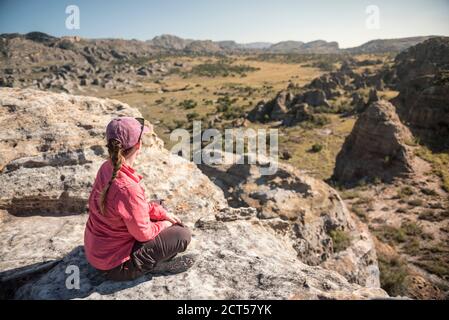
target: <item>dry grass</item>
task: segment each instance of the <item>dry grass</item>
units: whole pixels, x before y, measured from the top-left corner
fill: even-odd
[[[443,189],[447,192],[449,192],[449,153],[447,152],[435,153],[423,146],[420,146],[416,153],[420,157],[425,160],[431,163],[433,168],[434,173],[441,178],[441,185]]]

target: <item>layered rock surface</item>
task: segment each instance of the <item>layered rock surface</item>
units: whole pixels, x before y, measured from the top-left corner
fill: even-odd
[[[337,192],[323,182],[305,175],[298,170],[286,164],[279,164],[276,173],[272,175],[263,175],[263,168],[267,166],[268,160],[264,159],[253,164],[239,165],[200,165],[201,170],[212,179],[224,192],[230,204],[235,207],[246,206],[256,208],[258,217],[267,228],[286,240],[295,249],[298,259],[310,265],[320,265],[326,268],[337,271],[352,282],[371,287],[379,287],[379,272],[375,250],[369,232],[357,221],[353,219]],[[345,235],[349,241],[347,245],[340,248],[340,239],[337,239],[336,234]]]
[[[140,116],[138,111],[118,101],[50,93],[32,90],[0,89],[1,160],[0,235],[0,280],[2,284],[2,296],[24,299],[69,299],[76,298],[99,299],[152,299],[277,298],[281,299],[298,298],[308,299],[327,298],[360,299],[387,296],[383,290],[375,288],[377,284],[375,255],[366,268],[358,263],[356,271],[348,273],[348,269],[332,262],[352,255],[362,260],[361,252],[366,248],[370,251],[369,242],[348,215],[346,209],[336,193],[322,183],[297,178],[291,183],[305,186],[304,197],[312,197],[321,208],[310,214],[312,202],[301,202],[298,196],[289,214],[283,200],[272,198],[291,219],[273,218],[267,225],[260,212],[270,213],[274,210],[234,209],[229,207],[221,189],[213,183],[193,164],[169,153],[154,134],[144,138],[145,147],[135,168],[143,175],[148,198],[165,198],[169,208],[179,215],[193,231],[193,239],[189,250],[198,256],[196,263],[188,272],[174,276],[145,277],[129,283],[113,283],[104,280],[86,263],[82,246],[87,198],[96,173],[106,155],[103,132],[108,122],[116,116]],[[332,254],[327,260],[326,269],[321,266],[308,266],[308,251],[312,257],[332,252],[328,244],[329,239],[322,231],[327,220],[357,235],[342,256]],[[300,216],[305,217],[310,224],[296,223],[297,232],[309,234],[305,242],[280,234],[272,224],[288,224],[289,229]],[[80,290],[70,290],[65,287],[67,266],[77,266],[81,272]],[[290,194],[272,182],[265,181],[274,194]],[[309,243],[300,256],[294,245],[296,240],[299,245]],[[366,270],[375,270],[368,278]],[[295,209],[301,215],[295,216]],[[269,195],[269,190],[261,189]]]

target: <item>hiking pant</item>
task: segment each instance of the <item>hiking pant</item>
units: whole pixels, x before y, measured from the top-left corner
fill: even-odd
[[[136,242],[133,248],[130,256],[131,258],[114,269],[107,271],[102,271],[102,273],[107,279],[115,281],[128,281],[136,279],[149,272],[160,262],[172,259],[178,254],[185,251],[191,240],[191,231],[186,227],[178,225],[174,225],[166,229],[165,229],[154,239],[144,243]]]

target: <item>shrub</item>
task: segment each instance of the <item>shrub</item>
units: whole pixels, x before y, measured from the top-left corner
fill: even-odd
[[[391,244],[398,243],[404,243],[406,240],[407,235],[405,233],[401,228],[396,228],[392,226],[383,226],[379,229],[374,230],[374,232],[379,239],[383,241]]]
[[[323,145],[319,144],[314,144],[311,148],[310,152],[311,151],[313,153],[318,153],[322,151],[323,149]]]
[[[306,129],[310,129],[319,128],[331,123],[331,121],[328,116],[322,115],[312,115],[310,119],[310,120],[302,122],[300,125],[302,128]]]
[[[366,197],[362,197],[358,199],[355,203],[355,205],[364,205],[364,204],[369,206],[370,205],[372,204],[373,200],[374,199]]]
[[[348,190],[340,192],[341,198],[347,200],[351,200],[359,197],[359,196],[358,192],[350,190]]]
[[[438,194],[435,190],[427,188],[424,188],[420,191],[424,194],[430,196],[437,196]]]
[[[397,257],[392,258],[383,256],[378,254],[378,261],[380,273],[380,277],[381,287],[391,296],[400,296],[406,294],[406,279],[408,275],[408,269],[406,263],[401,259]]]
[[[199,119],[200,115],[196,112],[191,113],[187,114],[187,116],[186,116],[189,122],[190,121],[191,121]]]
[[[398,191],[397,198],[400,199],[405,199],[413,195],[414,194],[414,190],[409,186],[407,186],[402,188]]]
[[[243,108],[234,105],[238,100],[237,98],[231,99],[230,100],[229,96],[223,96],[225,97],[220,97],[217,102],[218,106],[217,107],[217,113],[222,113],[225,120],[230,120],[234,119],[243,118],[245,115]]]
[[[187,110],[193,109],[197,106],[197,102],[191,99],[187,99],[189,100],[185,100],[179,103],[179,107],[180,106]]]
[[[411,206],[415,207],[419,207],[423,206],[424,203],[423,200],[419,199],[413,199],[409,201],[408,200],[408,204]]]
[[[434,211],[429,209],[424,211],[419,214],[418,219],[433,222],[441,221],[439,218],[439,217]]]
[[[330,236],[332,239],[334,252],[338,252],[346,250],[350,245],[351,243],[351,239],[349,233],[345,231],[336,229],[330,232]]]
[[[368,222],[368,218],[367,215],[366,210],[365,210],[358,206],[354,205],[353,207],[352,205],[352,210],[364,223]]]
[[[402,222],[401,228],[407,236],[415,237],[417,236],[421,236],[423,235],[423,231],[420,225],[417,224],[413,222],[404,222],[403,224]]]
[[[180,128],[184,128],[186,125],[186,121],[184,120],[177,120],[177,119],[173,121],[174,123],[174,128],[176,129]]]

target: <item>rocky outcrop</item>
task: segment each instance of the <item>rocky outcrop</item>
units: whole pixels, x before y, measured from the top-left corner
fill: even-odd
[[[307,176],[289,165],[279,164],[276,173],[272,175],[261,175],[262,169],[269,163],[265,160],[251,165],[216,165],[212,166],[200,165],[201,170],[214,181],[224,192],[230,205],[237,207],[243,206],[256,208],[258,217],[263,225],[285,239],[295,250],[299,259],[310,265],[321,265],[333,270],[337,270],[350,281],[366,286],[379,287],[377,260],[373,244],[368,231],[353,219],[336,191],[323,182]],[[342,235],[349,241],[345,246],[340,247],[341,239],[337,239],[336,234]]]
[[[362,180],[379,180],[387,182],[391,181],[394,177],[405,175],[413,171],[413,153],[411,149],[407,144],[413,143],[413,137],[407,127],[402,124],[393,105],[386,101],[379,101],[370,105],[357,121],[352,132],[346,139],[341,151],[338,155],[334,172],[333,179],[343,184],[354,184]]]
[[[263,101],[259,102],[247,115],[247,119],[252,122],[260,122],[281,121],[283,126],[294,126],[305,121],[313,120],[315,114],[325,111],[340,112],[348,114],[361,113],[372,103],[379,100],[378,90],[384,90],[386,80],[390,86],[395,83],[394,72],[388,68],[372,74],[367,71],[360,73],[354,72],[353,67],[357,67],[356,61],[350,60],[344,60],[339,70],[335,72],[326,73],[321,76],[316,78],[306,85],[298,88],[292,82],[287,89],[279,92],[275,98],[267,102]],[[342,111],[332,105],[341,97],[347,98],[352,100],[350,104],[352,109]],[[363,97],[359,89],[370,89],[368,98]]]
[[[74,298],[97,299],[257,299],[270,298],[285,299],[294,298],[317,299],[361,299],[386,296],[384,291],[375,287],[377,283],[363,283],[367,278],[360,263],[353,273],[350,268],[311,266],[307,265],[307,249],[300,250],[294,248],[292,239],[282,234],[285,223],[292,225],[294,214],[286,212],[291,218],[264,219],[255,209],[234,209],[229,207],[221,189],[214,184],[192,163],[169,153],[155,135],[145,137],[145,147],[135,168],[144,176],[148,198],[166,199],[167,206],[182,218],[193,231],[193,239],[189,251],[198,257],[193,267],[185,273],[168,277],[157,275],[126,283],[113,283],[105,280],[86,263],[82,246],[84,227],[87,218],[85,205],[91,183],[105,156],[103,131],[110,119],[117,116],[140,116],[138,111],[118,101],[50,93],[32,90],[0,89],[1,158],[0,189],[2,195],[0,199],[0,276],[2,297],[22,299],[70,299]],[[308,234],[310,245],[317,244],[317,249],[310,247],[311,257],[316,256],[325,248],[324,255],[332,251],[328,244],[320,245],[331,241],[320,230],[333,227],[332,223],[346,230],[357,230],[335,192],[329,190],[322,184],[323,194],[312,197],[324,211],[319,218],[309,213],[311,203],[296,201],[297,210],[307,223],[297,223],[296,232]],[[80,270],[80,290],[68,290],[65,285],[67,266],[77,266]],[[361,236],[352,240],[349,251],[343,251],[340,259],[347,261],[347,256],[363,257],[357,253],[370,241]],[[326,261],[338,260],[339,255],[334,255]],[[284,190],[279,190],[279,196],[289,194]],[[349,282],[347,272],[356,277]],[[309,223],[317,228],[302,228]],[[308,243],[297,241],[298,247]],[[303,192],[315,192],[312,184],[311,190]],[[292,181],[301,187],[300,181]],[[327,214],[330,222],[325,223]]]
[[[362,46],[352,48],[344,49],[344,51],[354,54],[375,53],[400,52],[409,48],[425,41],[433,36],[425,36],[423,37],[412,37],[396,39],[383,39],[373,40],[361,45]]]
[[[434,147],[444,149],[449,146],[449,42],[449,38],[433,38],[406,51],[397,56],[395,63],[395,69],[397,76],[397,88],[401,94],[392,102],[397,106],[398,112],[402,120],[409,125],[411,129],[415,134],[420,136],[422,141]]]
[[[331,107],[328,101],[327,101],[325,93],[321,90],[308,90],[303,93],[297,94],[295,95],[288,90],[278,92],[278,95],[272,100],[268,102],[262,101],[255,106],[247,115],[247,120],[254,122],[260,122],[281,121],[282,125],[287,126],[292,126],[304,121],[311,120],[313,117],[313,107],[324,107],[329,108]]]

